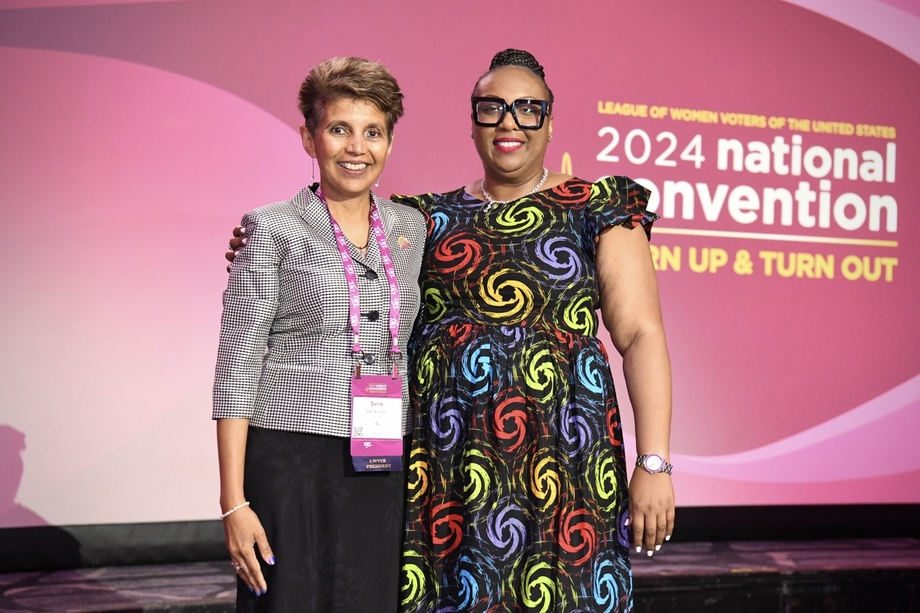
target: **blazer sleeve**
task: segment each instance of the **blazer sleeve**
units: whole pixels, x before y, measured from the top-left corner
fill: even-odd
[[[256,210],[245,215],[242,220],[248,239],[247,245],[239,251],[232,265],[227,288],[223,295],[223,310],[213,393],[213,419],[230,418],[252,418],[253,411],[269,334],[279,305],[279,270],[281,255],[276,237],[269,221]]]

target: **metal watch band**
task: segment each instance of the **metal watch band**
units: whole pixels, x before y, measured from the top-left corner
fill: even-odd
[[[659,454],[645,454],[637,457],[636,467],[641,467],[652,474],[662,473],[663,472],[670,475],[674,466],[668,462]],[[661,466],[655,470],[650,469],[645,462],[651,457],[657,458],[661,462]]]

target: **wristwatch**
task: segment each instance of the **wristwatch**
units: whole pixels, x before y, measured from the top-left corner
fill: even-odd
[[[652,453],[639,456],[636,463],[636,467],[641,467],[651,474],[655,474],[664,472],[670,476],[673,466],[664,459],[661,455]]]

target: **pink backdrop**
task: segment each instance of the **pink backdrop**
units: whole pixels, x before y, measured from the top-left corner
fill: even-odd
[[[402,84],[408,105],[380,191],[407,193],[452,189],[482,174],[469,138],[469,92],[494,52],[509,45],[529,49],[543,62],[558,102],[548,165],[592,179],[609,174],[633,175],[655,190],[659,215],[653,242],[674,369],[673,463],[679,505],[920,502],[920,452],[912,439],[920,427],[920,271],[917,161],[920,157],[920,15],[909,2],[872,0],[589,2],[566,7],[538,0],[526,16],[517,7],[476,0],[459,8],[420,0],[323,4],[282,1],[105,2],[0,0],[0,240],[8,257],[0,272],[0,334],[4,340],[0,363],[0,527],[209,519],[217,512],[217,473],[210,396],[228,232],[247,209],[293,195],[311,176],[297,133],[296,89],[311,64],[331,55],[358,54],[385,62]],[[767,200],[784,190],[791,202],[769,216]],[[620,383],[627,433],[633,432],[627,395]]]

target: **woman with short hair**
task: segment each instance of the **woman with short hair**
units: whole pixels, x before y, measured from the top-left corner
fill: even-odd
[[[400,469],[402,438],[409,424],[405,349],[420,301],[417,281],[425,238],[424,218],[417,210],[380,198],[371,191],[392,151],[394,125],[403,112],[402,94],[395,79],[382,65],[359,58],[332,58],[314,66],[300,88],[299,107],[305,119],[300,131],[304,147],[321,171],[320,181],[289,199],[252,210],[243,217],[247,247],[232,262],[224,303],[214,389],[213,418],[217,420],[222,516],[230,559],[239,576],[238,611],[392,611],[397,607],[399,547],[403,524],[404,476]],[[352,428],[359,406],[370,403],[377,411],[363,436]],[[386,451],[368,457],[363,451],[382,442]],[[376,439],[370,431],[379,426],[386,435]]]

